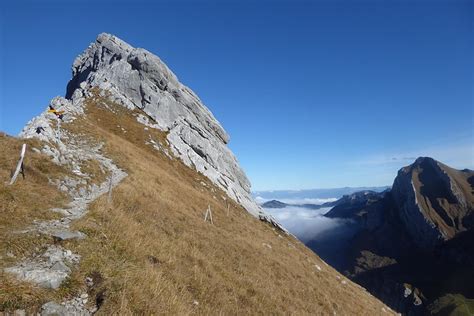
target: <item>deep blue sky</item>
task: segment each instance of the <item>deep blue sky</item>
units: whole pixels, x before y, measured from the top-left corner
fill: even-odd
[[[430,155],[455,167],[474,167],[473,73],[474,69],[473,1],[355,1],[261,1],[257,3],[221,1],[162,2],[128,1],[9,1],[1,2],[0,129],[15,135],[29,119],[42,111],[52,97],[64,94],[72,62],[100,32],[112,33],[133,45],[145,48],[161,57],[183,82],[194,90],[211,110],[231,136],[230,145],[252,182],[254,189],[290,189],[391,184],[398,168],[420,155]]]

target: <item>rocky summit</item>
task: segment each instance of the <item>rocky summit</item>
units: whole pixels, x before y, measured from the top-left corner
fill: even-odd
[[[193,91],[179,82],[177,76],[156,56],[143,48],[135,48],[113,35],[102,33],[84,52],[75,59],[72,68],[72,80],[67,84],[66,100],[57,100],[55,106],[62,103],[80,104],[94,87],[107,92],[110,99],[130,109],[138,108],[148,115],[137,118],[143,123],[167,132],[167,138],[173,154],[181,159],[186,165],[191,166],[206,176],[214,183],[226,191],[230,197],[243,206],[253,215],[273,221],[250,196],[250,183],[233,154],[226,145],[230,138],[221,125]],[[27,124],[21,136],[32,136],[37,123]]]

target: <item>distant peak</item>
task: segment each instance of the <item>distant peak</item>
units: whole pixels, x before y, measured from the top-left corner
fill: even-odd
[[[420,164],[428,162],[431,163],[436,163],[438,162],[434,159],[430,157],[419,157],[415,160],[414,164]]]
[[[438,161],[430,157],[426,157],[420,156],[411,164],[399,170],[402,171],[407,172],[411,172],[415,169],[420,167],[422,168],[427,166],[438,167],[439,167],[439,165]]]

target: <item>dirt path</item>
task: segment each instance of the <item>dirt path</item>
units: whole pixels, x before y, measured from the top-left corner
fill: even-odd
[[[128,175],[120,169],[108,158],[101,153],[102,144],[92,146],[77,136],[63,132],[61,139],[48,137],[50,144],[54,140],[54,146],[46,146],[40,150],[51,156],[53,160],[69,167],[73,176],[62,180],[56,183],[61,190],[67,192],[73,200],[65,207],[50,210],[64,215],[60,219],[45,221],[34,220],[32,226],[17,233],[26,234],[42,234],[52,236],[54,241],[61,241],[73,239],[81,240],[87,237],[83,232],[71,230],[71,224],[76,220],[84,216],[87,211],[88,205],[102,195],[107,193],[120,183]],[[6,268],[5,272],[15,275],[20,280],[34,283],[43,288],[57,289],[67,279],[75,265],[79,264],[80,256],[56,243],[47,245],[46,250],[22,261],[11,267]],[[89,309],[85,306],[88,300],[86,292],[77,297],[61,303],[49,302],[43,305],[41,315],[89,315],[95,311],[94,307]],[[80,167],[84,161],[94,161],[98,163],[101,170],[109,176],[99,184],[89,184],[83,179],[91,179],[94,175],[89,175],[81,171]]]

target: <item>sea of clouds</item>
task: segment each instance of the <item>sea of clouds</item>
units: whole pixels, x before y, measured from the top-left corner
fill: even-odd
[[[360,229],[360,225],[352,220],[332,218],[328,218],[324,216],[332,207],[321,208],[316,210],[303,207],[302,204],[314,204],[321,205],[327,202],[335,201],[344,194],[350,194],[362,188],[340,188],[338,189],[321,189],[297,191],[264,191],[254,192],[254,196],[257,202],[261,204],[267,201],[274,199],[292,205],[282,208],[265,208],[266,212],[274,216],[278,222],[316,253],[329,264],[339,269],[345,269],[344,265],[346,261],[345,257],[349,249],[350,241],[353,237]],[[382,191],[386,188],[369,188],[376,191]]]
[[[345,229],[346,226],[353,222],[349,220],[328,218],[323,216],[332,208],[322,208],[317,210],[313,210],[296,206],[290,206],[283,208],[268,208],[264,210],[274,216],[280,224],[281,224],[291,233],[304,243],[320,238],[324,238],[325,235],[335,230]]]

